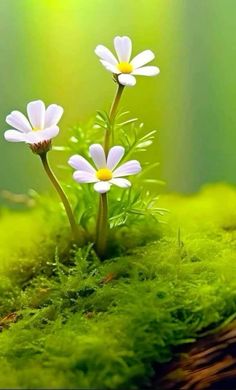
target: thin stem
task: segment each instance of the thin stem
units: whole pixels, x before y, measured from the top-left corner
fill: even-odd
[[[108,226],[108,203],[107,194],[100,194],[97,222],[96,229],[96,249],[98,254],[101,258],[105,255],[106,249],[107,240]],[[124,88],[124,86],[118,83],[116,93],[113,101],[111,107],[109,115],[110,123],[110,127],[106,129],[104,140],[104,149],[106,156],[108,155],[110,143],[110,137],[113,130],[114,121],[117,111],[118,107]]]
[[[98,211],[96,223],[96,247],[98,246],[99,238],[100,225],[101,221],[101,211],[102,207],[101,202],[101,196],[99,196]]]
[[[100,195],[99,206],[99,211],[97,223],[97,235],[96,246],[96,250],[98,254],[101,258],[105,255],[106,249],[107,238],[108,224],[108,209],[107,194],[105,193]]]
[[[74,217],[70,204],[66,195],[55,175],[52,170],[49,164],[47,157],[47,153],[44,153],[40,155],[41,160],[46,173],[48,175],[49,179],[57,192],[63,204],[70,223],[71,228],[74,240],[77,241],[79,238],[79,230]]]
[[[104,140],[104,150],[106,155],[108,154],[110,141],[110,136],[113,129],[114,120],[116,115],[118,106],[124,89],[124,86],[118,83],[118,84],[115,96],[113,101],[111,107],[109,115],[110,123],[110,127],[106,129]]]

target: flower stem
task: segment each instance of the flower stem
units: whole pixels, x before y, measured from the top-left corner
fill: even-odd
[[[107,237],[108,225],[108,209],[107,194],[105,193],[100,195],[99,206],[99,210],[97,222],[97,230],[96,251],[97,253],[102,259],[105,254],[106,250]]]
[[[44,154],[40,154],[40,157],[45,171],[49,178],[49,179],[57,192],[63,204],[70,223],[71,228],[72,232],[73,238],[77,243],[79,239],[79,230],[74,217],[70,204],[66,195],[55,175],[52,170],[49,164],[47,157],[47,153],[42,153]]]
[[[104,140],[104,150],[106,155],[108,154],[110,141],[110,136],[112,132],[113,128],[113,125],[118,106],[124,89],[124,86],[118,83],[116,93],[113,101],[111,107],[109,115],[110,123],[110,127],[106,129]]]
[[[96,249],[97,253],[101,258],[105,256],[106,250],[107,241],[108,225],[108,204],[107,193],[100,195],[99,207],[98,212],[96,230]],[[124,88],[124,86],[118,83],[116,93],[113,101],[111,107],[109,115],[110,123],[110,127],[106,129],[104,139],[104,150],[107,157],[110,145],[110,137],[113,130],[113,126],[118,107]]]

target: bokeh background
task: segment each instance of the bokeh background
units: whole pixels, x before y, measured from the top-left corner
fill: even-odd
[[[114,86],[110,78],[110,74],[103,69],[94,53],[95,46],[101,42],[111,48],[114,35],[129,35],[133,40],[134,54],[149,47],[157,54],[155,62],[161,69],[160,76],[153,78],[139,77],[136,87],[127,89],[121,105],[144,122],[147,130],[158,129],[158,137],[150,158],[161,162],[160,168],[154,172],[155,176],[166,181],[165,191],[194,192],[205,183],[219,181],[236,182],[236,124],[235,113],[236,91],[236,36],[235,32],[236,0],[0,0],[0,126],[1,130],[0,145],[0,188],[20,193],[27,192],[29,188],[44,190],[49,186],[38,160],[24,144],[10,144],[3,140],[3,133],[8,127],[5,123],[5,116],[13,109],[25,110],[26,103],[34,99],[42,99],[48,104],[54,102],[61,104],[66,110],[61,124],[61,135],[55,140],[58,146],[69,136],[68,127],[89,120],[97,109],[108,109],[114,92]],[[56,165],[61,158],[56,152],[51,152],[50,159]]]

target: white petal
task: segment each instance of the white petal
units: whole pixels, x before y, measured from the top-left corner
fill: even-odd
[[[5,139],[10,142],[24,142],[25,140],[25,134],[19,131],[15,130],[6,130],[4,134]]]
[[[44,128],[45,112],[45,107],[44,103],[40,100],[35,101],[31,102],[27,105],[27,113],[33,128],[39,129],[43,129]]]
[[[6,118],[6,122],[11,126],[12,126],[16,129],[21,131],[22,132],[28,132],[32,130],[32,129],[28,120],[25,116],[25,115],[18,111],[12,111]]]
[[[95,49],[95,52],[97,56],[101,58],[101,59],[106,61],[110,63],[111,64],[116,65],[118,62],[114,55],[112,53],[109,49],[102,45],[98,45]]]
[[[95,164],[98,169],[107,167],[106,166],[106,160],[105,153],[103,147],[99,144],[94,144],[90,146],[89,151],[92,158]]]
[[[109,181],[111,182],[111,183],[119,187],[123,188],[127,188],[131,186],[131,182],[129,180],[121,178],[115,178]]]
[[[131,64],[132,65],[134,69],[141,67],[146,64],[153,60],[155,57],[154,53],[150,50],[146,50],[140,53],[132,59]]]
[[[94,185],[94,190],[97,192],[101,193],[105,193],[109,191],[111,186],[111,184],[107,181],[100,181],[95,184]]]
[[[113,170],[117,165],[119,163],[123,156],[125,151],[124,147],[120,146],[113,146],[109,151],[107,159],[107,167],[111,170]]]
[[[90,173],[86,171],[75,171],[73,175],[73,177],[77,182],[82,183],[93,183],[97,182],[97,179],[95,175]]]
[[[160,73],[160,69],[158,67],[154,66],[146,66],[134,70],[132,73],[134,75],[152,76],[155,76],[159,74]]]
[[[121,37],[117,36],[114,40],[114,46],[118,57],[120,62],[129,62],[132,50],[132,43],[130,38],[126,36]]]
[[[25,136],[25,142],[29,144],[35,144],[39,143],[43,141],[39,134],[39,131],[32,131],[28,133],[27,132],[27,136]]]
[[[111,72],[117,74],[121,73],[120,72],[116,66],[106,61],[100,59],[100,61],[105,68],[106,69]]]
[[[56,137],[58,135],[59,131],[59,127],[55,125],[40,131],[36,131],[36,133],[39,133],[43,141],[44,140],[49,140]]]
[[[57,124],[61,118],[62,115],[64,110],[63,109],[61,106],[54,104],[52,104],[47,107],[45,115],[45,120],[44,127],[47,128]]]
[[[119,83],[125,86],[133,86],[136,84],[136,80],[135,77],[130,74],[120,74],[118,77]]]
[[[89,162],[83,157],[79,155],[75,155],[71,156],[68,162],[68,164],[77,170],[79,170],[91,173],[91,174],[95,174],[96,172],[95,170]]]
[[[136,160],[131,160],[123,164],[119,167],[113,172],[113,176],[114,178],[119,177],[127,176],[131,175],[136,174],[141,171],[141,167],[139,162]]]
[[[25,135],[25,141],[30,144],[34,144],[49,140],[57,136],[59,132],[59,128],[57,126],[53,126],[44,130],[32,131],[26,134]]]

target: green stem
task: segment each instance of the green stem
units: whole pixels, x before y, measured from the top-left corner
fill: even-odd
[[[104,257],[106,250],[107,237],[108,225],[108,209],[107,194],[105,193],[100,195],[99,206],[99,211],[97,223],[97,233],[96,246],[96,250],[99,256],[102,258]]]
[[[66,195],[55,175],[52,170],[49,164],[47,157],[47,153],[44,153],[40,155],[41,160],[46,173],[48,175],[49,179],[57,192],[63,204],[70,223],[71,228],[74,240],[77,241],[79,238],[79,233],[78,226],[76,223],[70,204]]]
[[[96,250],[98,254],[101,258],[105,255],[106,249],[107,240],[108,226],[108,203],[107,194],[101,194],[100,197],[98,213],[96,229]],[[110,145],[110,137],[113,130],[113,126],[118,107],[124,88],[124,86],[118,83],[116,93],[113,101],[111,107],[109,115],[110,123],[110,127],[106,129],[104,139],[104,150],[107,157]]]
[[[104,140],[104,150],[106,155],[108,154],[110,141],[110,136],[112,132],[113,128],[114,121],[117,111],[118,106],[124,89],[124,86],[118,83],[117,90],[113,101],[111,107],[109,115],[110,123],[110,127],[106,129]]]

